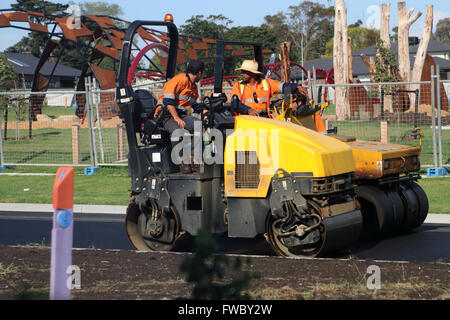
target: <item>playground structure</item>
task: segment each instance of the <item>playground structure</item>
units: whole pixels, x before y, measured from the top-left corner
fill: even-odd
[[[93,15],[87,15],[74,18],[66,14],[48,15],[41,12],[27,11],[13,11],[9,9],[2,9],[0,13],[0,28],[12,28],[43,33],[48,35],[48,39],[35,72],[32,84],[32,92],[42,92],[42,95],[36,96],[31,102],[32,119],[36,121],[36,115],[40,113],[50,81],[57,66],[69,43],[74,45],[83,61],[81,72],[76,88],[81,93],[76,95],[75,102],[77,106],[76,115],[83,118],[86,99],[84,94],[85,88],[85,79],[91,76],[96,77],[102,90],[114,89],[125,31],[131,23],[117,17]],[[166,33],[156,30],[142,27],[137,31],[142,42],[133,42],[132,55],[140,53],[144,55],[150,50],[157,59],[148,60],[148,67],[139,69],[139,76],[157,80],[163,78],[167,62],[166,53],[169,38]],[[182,65],[189,59],[213,56],[215,52],[214,47],[217,41],[216,39],[190,37],[180,35],[178,45],[177,64]],[[102,109],[111,108],[118,113],[117,105],[109,103],[114,100],[114,94],[105,93],[100,100],[106,104],[100,104],[103,119],[108,120],[114,113]],[[50,58],[56,61],[55,67],[49,77],[42,76],[41,71],[45,64]],[[245,49],[238,47],[230,46],[226,48],[233,56],[246,55]],[[61,48],[57,57],[52,55],[57,48]],[[108,61],[112,68],[104,68],[105,61]],[[272,53],[270,49],[264,49],[264,53]]]

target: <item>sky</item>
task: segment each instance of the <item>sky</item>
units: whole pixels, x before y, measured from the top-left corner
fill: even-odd
[[[262,24],[266,15],[271,15],[281,12],[287,12],[289,6],[301,4],[301,0],[260,0],[256,1],[228,0],[219,2],[215,0],[168,0],[164,1],[158,0],[102,0],[106,2],[119,4],[125,13],[121,18],[129,21],[138,20],[163,20],[165,13],[171,13],[174,17],[174,21],[177,26],[184,25],[185,21],[195,15],[202,15],[206,17],[211,14],[217,15],[221,14],[234,22],[231,26],[258,26]],[[347,6],[347,23],[351,24],[360,19],[365,27],[379,28],[379,5],[389,1],[363,0],[344,0]],[[420,36],[422,31],[424,18],[427,5],[432,4],[434,8],[434,27],[439,20],[450,16],[450,1],[446,0],[436,1],[406,0],[406,10],[412,7],[423,13],[421,18],[413,24],[410,30],[410,35]],[[0,52],[19,41],[27,32],[10,28],[0,29]],[[397,25],[397,1],[391,1],[391,14],[390,25],[391,29]],[[16,0],[0,0],[0,9],[9,8],[11,4],[16,3]],[[317,0],[315,1],[329,7],[334,4],[334,0]],[[85,2],[78,0],[55,0],[55,2],[66,4],[70,2]]]

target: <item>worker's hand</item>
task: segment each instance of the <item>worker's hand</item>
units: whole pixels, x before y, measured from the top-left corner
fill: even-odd
[[[308,97],[308,93],[307,89],[303,87],[300,85],[296,87],[298,88],[297,89],[299,93],[303,95],[307,98]]]
[[[248,115],[255,116],[259,117],[260,116],[258,112],[253,109],[249,109],[248,111]]]
[[[186,124],[185,123],[180,117],[178,117],[174,118],[174,119],[178,125],[181,129],[184,129]]]

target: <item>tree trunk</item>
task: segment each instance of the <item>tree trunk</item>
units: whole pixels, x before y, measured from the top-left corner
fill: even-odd
[[[390,13],[390,3],[386,4],[382,4],[381,7],[381,17],[380,34],[380,38],[383,42],[385,48],[389,49],[391,48],[390,41],[389,27]]]
[[[290,50],[291,46],[290,42],[283,42],[281,45],[281,60],[282,78],[282,82],[290,82]]]
[[[411,78],[412,81],[420,81],[424,64],[426,58],[428,45],[432,35],[433,21],[433,5],[428,5],[426,8],[426,15],[422,37],[417,52]]]
[[[346,88],[338,85],[348,83],[348,50],[347,37],[344,38],[344,34],[347,35],[346,12],[345,3],[341,0],[335,0],[335,17],[334,40],[333,56],[334,76],[334,80],[336,85],[335,90],[335,103],[337,120],[345,120],[347,107],[346,100]],[[346,51],[347,56],[344,55],[344,46]]]
[[[433,23],[433,5],[428,5],[426,8],[426,14],[422,36],[418,49],[416,54],[415,61],[411,76],[411,81],[416,82],[421,80],[422,73],[427,53],[427,50],[432,33]],[[411,93],[410,98],[411,103],[409,109],[410,113],[415,111],[416,95]],[[410,89],[415,90],[419,89],[420,85],[412,85]]]
[[[386,4],[382,4],[381,7],[381,15],[380,34],[380,38],[383,43],[383,47],[389,50],[390,50],[391,46],[390,41],[389,27],[390,13],[390,3]],[[393,112],[392,101],[392,96],[388,95],[386,95],[384,99],[384,111]],[[390,71],[387,71],[390,73],[387,75],[391,76]],[[379,55],[379,51],[377,54]]]
[[[405,2],[398,2],[398,49],[399,69],[400,75],[403,80],[407,82],[411,80],[410,74],[411,74],[410,62],[409,47],[409,32],[410,26],[423,14],[420,12],[417,13],[411,18],[414,8],[411,8],[406,14],[405,6]]]

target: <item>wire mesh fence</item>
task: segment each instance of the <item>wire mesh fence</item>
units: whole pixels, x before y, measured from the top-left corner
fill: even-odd
[[[114,90],[100,90],[94,81],[87,81],[85,92],[67,91],[50,92],[46,94],[25,92],[10,92],[0,93],[1,142],[3,149],[1,165],[48,166],[52,165],[95,166],[127,166],[128,145],[125,127],[120,117]],[[310,83],[310,93],[317,102],[324,98],[332,101],[324,111],[323,117],[330,127],[337,127],[338,134],[353,136],[360,140],[379,141],[414,146],[422,145],[421,165],[438,166],[441,157],[443,165],[450,165],[450,114],[448,110],[448,100],[445,85],[450,86],[450,81],[437,83],[429,82],[368,84],[356,83],[344,86]],[[162,93],[162,82],[147,82],[137,85],[135,89],[148,89],[157,99]],[[346,97],[346,103],[338,105],[334,99],[334,91],[344,89]],[[200,90],[201,96],[209,95],[213,88],[205,84]],[[343,117],[339,118],[339,108],[343,109]],[[224,89],[228,91],[232,88],[227,85]]]
[[[4,162],[10,165],[47,165],[74,164],[87,165],[89,161],[89,129],[84,119],[76,116],[76,108],[72,103],[75,95],[74,91],[50,93],[45,96],[40,93],[21,92],[5,93],[0,93],[0,100]],[[72,145],[74,126],[79,128],[77,132],[80,142],[78,160],[74,162],[74,153],[72,149]],[[77,95],[84,96],[86,92],[78,92]]]
[[[342,104],[334,101],[325,109],[323,118],[327,120],[330,126],[337,127],[338,134],[352,136],[360,140],[375,141],[413,146],[422,146],[421,161],[423,165],[433,165],[435,149],[439,140],[437,131],[438,121],[438,102],[440,98],[441,110],[441,121],[444,129],[446,123],[450,122],[450,115],[448,111],[448,100],[445,94],[440,97],[432,93],[437,88],[429,81],[411,83],[385,83],[381,84],[365,83],[358,83],[347,85],[316,85],[313,91],[318,92],[318,87],[322,87],[321,91],[329,95],[329,91],[342,90],[344,98]],[[448,147],[450,140],[450,131],[442,129],[443,150]],[[330,99],[335,99],[330,95]],[[448,165],[448,161],[443,163]]]

